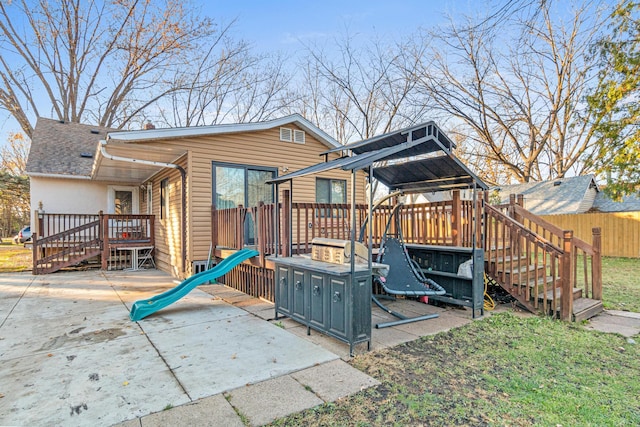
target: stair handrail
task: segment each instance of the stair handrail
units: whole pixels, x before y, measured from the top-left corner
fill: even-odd
[[[530,236],[540,245],[544,245],[544,248],[555,252],[559,255],[565,254],[564,253],[563,249],[558,246],[551,241],[547,239],[543,236],[533,231],[528,228],[523,224],[510,217],[502,212],[493,205],[485,204],[485,209],[497,216],[512,224],[522,230],[525,234]]]
[[[90,228],[99,225],[100,221],[99,219],[61,232],[41,238],[36,241],[34,241],[34,245],[39,244],[37,245],[42,245],[50,242],[59,240],[63,238],[68,237],[79,232]]]
[[[500,205],[501,208],[511,208],[515,218],[525,218],[532,223],[535,224],[551,234],[557,239],[559,243],[563,241],[568,231],[561,228],[544,219],[539,217],[527,210],[522,206],[523,196],[518,194],[516,203],[516,197],[510,197],[510,202],[505,205]],[[572,245],[582,250],[588,255],[592,255],[595,253],[592,245],[580,239],[572,234],[571,239]]]

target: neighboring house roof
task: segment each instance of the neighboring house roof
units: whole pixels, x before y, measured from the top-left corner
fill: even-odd
[[[90,179],[95,152],[99,140],[106,138],[107,133],[117,129],[68,122],[43,118],[38,118],[32,139],[31,146],[26,167],[26,174],[32,176],[51,176]]]
[[[621,201],[615,201],[611,199],[603,192],[599,192],[596,196],[592,207],[591,212],[625,212],[640,211],[640,194],[623,196]]]
[[[312,135],[329,148],[341,147],[342,145],[329,135],[319,128],[298,114],[293,114],[281,118],[260,122],[232,124],[220,124],[208,126],[203,126],[129,131],[113,132],[109,134],[109,139],[131,142],[138,142],[154,140],[171,139],[187,137],[204,136],[222,134],[251,132],[265,130],[288,125],[295,123],[301,128]]]
[[[583,213],[591,208],[596,194],[599,190],[593,175],[584,175],[575,177],[563,178],[540,182],[532,182],[496,187],[489,191],[498,191],[502,204],[509,203],[509,194],[524,195],[524,208],[537,215],[549,215]]]

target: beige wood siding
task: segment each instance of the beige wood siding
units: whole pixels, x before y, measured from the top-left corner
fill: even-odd
[[[159,269],[168,272],[177,277],[182,277],[182,248],[181,244],[182,234],[181,221],[182,209],[181,205],[182,189],[181,173],[175,169],[165,169],[153,177],[151,181],[153,188],[152,214],[155,215],[155,252],[156,264]],[[161,218],[161,182],[168,177],[169,217]],[[184,156],[176,163],[186,168],[187,158],[188,157]]]
[[[211,239],[210,216],[212,200],[212,162],[218,162],[263,167],[278,168],[278,175],[284,175],[283,168],[288,168],[288,173],[316,164],[324,160],[319,154],[329,148],[307,132],[305,144],[280,141],[280,131],[277,127],[270,130],[244,133],[238,133],[144,143],[148,146],[175,147],[185,149],[189,152],[183,159],[187,175],[187,269],[191,267],[191,262],[207,259]],[[180,262],[179,216],[180,196],[180,173],[172,169],[170,172],[164,171],[153,178],[153,210],[157,220],[156,234],[157,246],[156,253],[159,268],[175,275]],[[347,194],[349,195],[351,184],[351,173],[340,170],[335,170],[300,178],[293,182],[294,202],[315,202],[315,177],[342,179],[347,180]],[[170,216],[170,223],[159,220],[160,192],[160,181],[167,176],[171,176],[171,204],[176,213]],[[356,194],[358,203],[365,203],[365,174],[358,174]],[[282,184],[280,190],[289,189],[289,184]],[[300,129],[293,125],[286,125],[292,129]],[[333,154],[331,158],[339,157]]]

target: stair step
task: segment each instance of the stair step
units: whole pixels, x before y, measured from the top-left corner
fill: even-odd
[[[536,270],[539,270],[543,271],[547,268],[543,265],[523,265],[518,268],[518,267],[514,265],[514,268],[510,270],[508,265],[502,265],[497,268],[498,275],[503,273],[509,275],[525,275],[527,272],[535,274]]]
[[[582,296],[582,290],[581,288],[577,288],[573,287],[574,304],[577,299],[583,299]],[[551,289],[546,292],[546,297],[547,301],[552,301],[553,298],[553,294],[554,290],[552,289]],[[561,297],[561,288],[557,288],[555,289],[556,294],[556,298],[558,301]],[[538,296],[539,301],[543,301],[544,299],[545,293],[540,293]]]
[[[490,257],[492,258],[485,257],[485,263],[507,263],[511,262],[512,259],[514,263],[518,260],[526,260],[527,258],[526,254],[519,257],[516,255],[512,256],[508,255],[504,257],[502,257],[499,253],[498,255],[500,256],[496,257]]]
[[[588,319],[600,313],[604,310],[603,306],[602,301],[598,300],[594,300],[589,298],[581,298],[573,301],[573,314],[575,322],[580,322]]]
[[[602,301],[588,298],[577,298],[579,299],[574,299],[572,309],[573,318],[572,320],[576,322],[580,322],[591,318],[602,312],[604,309]],[[559,313],[560,310],[559,307],[555,310]]]

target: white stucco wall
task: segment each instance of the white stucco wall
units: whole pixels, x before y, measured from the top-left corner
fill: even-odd
[[[31,211],[32,209],[31,223],[35,224],[35,216],[34,212],[38,209],[40,201],[45,212],[53,213],[97,214],[101,210],[107,213],[108,199],[108,184],[88,180],[30,177]]]

